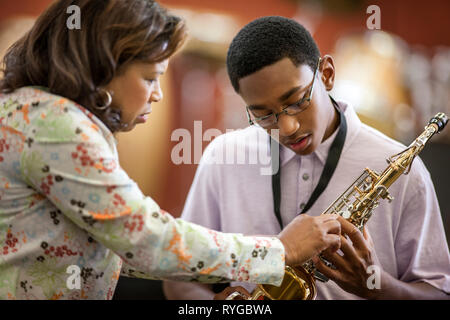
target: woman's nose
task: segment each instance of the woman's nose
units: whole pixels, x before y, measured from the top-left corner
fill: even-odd
[[[155,85],[154,91],[152,93],[150,97],[150,102],[159,102],[163,97],[163,93],[161,88],[160,83],[158,80]]]
[[[280,136],[284,136],[286,137],[291,136],[297,132],[300,127],[300,124],[296,117],[297,116],[292,116],[284,113],[279,115],[278,120],[278,124],[279,132]]]

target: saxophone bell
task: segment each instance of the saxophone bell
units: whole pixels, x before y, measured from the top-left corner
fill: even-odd
[[[285,273],[281,286],[266,285],[258,285],[248,298],[243,296],[242,294],[236,291],[227,296],[226,300],[235,300],[238,298],[248,300],[313,300],[316,298],[317,292],[314,279],[311,273],[301,266],[291,267],[286,265],[285,269]]]

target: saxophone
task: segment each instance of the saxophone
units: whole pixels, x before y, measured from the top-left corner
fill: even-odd
[[[378,206],[381,199],[387,199],[389,203],[394,199],[388,192],[388,188],[403,174],[408,174],[414,159],[422,150],[429,139],[435,134],[441,132],[448,122],[448,117],[443,113],[438,113],[431,119],[423,132],[403,151],[387,159],[388,166],[380,175],[367,167],[363,172],[346,191],[329,206],[322,214],[339,214],[362,231],[374,209]],[[285,266],[285,274],[282,283],[279,287],[271,285],[258,285],[247,300],[312,300],[316,298],[317,291],[315,283],[316,279],[323,282],[328,281],[327,277],[320,273],[310,259],[301,266]],[[230,301],[241,294],[234,292],[226,298]],[[320,257],[327,265],[332,266],[328,261]]]

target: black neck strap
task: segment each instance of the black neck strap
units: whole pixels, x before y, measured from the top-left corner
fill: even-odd
[[[307,212],[312,206],[326,188],[337,166],[344,144],[347,131],[347,126],[344,114],[334,99],[330,96],[332,103],[339,113],[340,117],[340,123],[338,132],[330,147],[325,165],[319,181],[307,203],[300,214]],[[272,175],[272,187],[274,211],[276,217],[280,225],[281,229],[283,229],[283,225],[280,211],[281,203],[281,159],[279,158],[278,167],[278,171],[273,167],[273,172],[277,172]],[[271,150],[272,162],[273,166],[275,162],[273,160],[277,155],[277,151],[272,148]],[[278,152],[278,157],[280,156],[280,152]]]

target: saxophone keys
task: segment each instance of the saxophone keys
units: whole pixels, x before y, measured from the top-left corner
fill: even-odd
[[[383,190],[381,196],[383,199],[387,199],[390,204],[394,198],[394,197],[390,195],[386,188],[383,185],[382,188]]]
[[[351,212],[347,209],[345,210],[343,210],[339,212],[339,216],[340,215],[345,219],[347,220],[348,219],[351,217]]]

